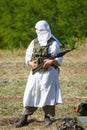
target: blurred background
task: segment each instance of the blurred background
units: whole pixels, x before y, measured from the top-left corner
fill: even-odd
[[[35,31],[34,27],[36,22],[43,19],[44,20],[46,20],[49,24],[51,28],[53,34],[59,39],[62,44],[62,47],[66,48],[69,47],[69,48],[74,46],[76,43],[76,42],[80,41],[80,44],[83,44],[86,39],[87,35],[87,0],[66,0],[41,0],[1,0],[0,3],[0,49],[10,49],[10,50],[14,48],[25,48],[28,46],[32,39],[36,37]]]

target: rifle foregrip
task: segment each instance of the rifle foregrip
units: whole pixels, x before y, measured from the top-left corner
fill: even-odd
[[[41,69],[44,64],[44,62],[37,67],[32,69],[32,74],[34,74]]]

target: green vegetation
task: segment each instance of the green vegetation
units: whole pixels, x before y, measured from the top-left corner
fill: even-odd
[[[31,40],[36,37],[34,26],[37,21],[43,19],[47,20],[50,25],[53,34],[62,42],[64,48],[65,47],[71,47],[75,45],[76,40],[85,38],[87,35],[87,19],[86,21],[87,15],[87,0],[72,0],[74,1],[68,0],[43,0],[18,0],[1,0],[0,3],[0,48],[5,49],[20,48],[18,47],[25,48],[26,48]]]

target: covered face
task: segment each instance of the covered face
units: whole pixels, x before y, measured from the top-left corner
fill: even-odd
[[[37,37],[40,45],[43,46],[47,45],[47,42],[51,37],[59,44],[57,45],[61,46],[61,44],[59,40],[51,33],[51,30],[49,25],[45,20],[41,20],[37,22],[35,26]]]
[[[46,46],[47,42],[51,37],[51,31],[48,23],[44,20],[40,20],[40,21],[36,23],[35,27],[38,40],[40,44],[44,46],[45,44]]]

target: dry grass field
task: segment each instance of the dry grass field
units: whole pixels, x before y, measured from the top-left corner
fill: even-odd
[[[41,108],[36,111],[30,118],[31,118],[31,123],[24,127],[18,129],[21,130],[54,130],[60,123],[64,118],[71,118],[76,117],[79,115],[78,114],[73,112],[73,108],[74,106],[78,106],[81,102],[85,102],[87,99],[87,43],[85,44],[80,46],[75,50],[65,55],[63,59],[63,63],[60,69],[60,83],[62,92],[63,102],[62,104],[56,106],[56,112],[55,121],[49,126],[45,126],[43,119],[44,114]],[[16,130],[14,127],[14,123],[19,119],[22,113],[22,100],[24,91],[26,84],[27,78],[29,73],[29,69],[25,64],[25,51],[27,50],[15,50],[15,49],[12,51],[5,51],[0,50],[0,130]]]

